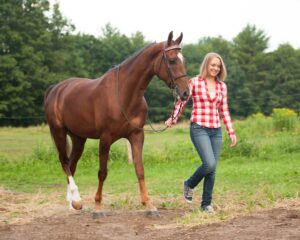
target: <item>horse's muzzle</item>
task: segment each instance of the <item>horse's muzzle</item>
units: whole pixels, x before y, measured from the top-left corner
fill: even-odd
[[[189,90],[185,91],[181,94],[179,95],[182,102],[183,101],[184,101],[188,99],[189,95],[189,91],[187,91]]]
[[[186,90],[181,90],[177,85],[175,88],[175,92],[177,96],[178,97],[179,97],[181,101],[184,101],[188,99],[189,95],[189,88],[185,89]]]

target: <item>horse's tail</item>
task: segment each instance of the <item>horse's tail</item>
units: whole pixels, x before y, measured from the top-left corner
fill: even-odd
[[[44,103],[48,95],[55,85],[50,85],[46,90],[44,94]]]
[[[72,147],[67,136],[66,137],[66,144],[65,142],[66,148],[66,152],[68,157],[70,157],[71,151],[72,151]],[[54,84],[55,85],[50,85],[46,90],[44,94],[44,109],[45,107],[46,100],[48,96],[51,91],[56,85]],[[55,134],[51,128],[50,126],[50,131],[51,137],[54,143],[56,143],[55,138]]]
[[[47,113],[46,108],[46,101],[48,96],[50,92],[53,88],[55,85],[50,85],[46,90],[44,94],[44,98],[43,101],[44,99],[43,105],[44,111],[46,115],[46,123],[48,121],[46,111]]]
[[[72,150],[72,143],[71,145],[68,137],[68,133],[65,140],[65,150],[68,157],[69,158],[71,154]],[[58,148],[56,139],[55,132],[52,131],[50,126],[50,135],[53,142],[56,147],[57,152],[58,150]]]

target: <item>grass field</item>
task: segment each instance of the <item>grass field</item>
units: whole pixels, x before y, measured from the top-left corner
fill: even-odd
[[[293,129],[285,130],[275,130],[272,117],[265,119],[249,119],[242,121],[235,121],[235,127],[238,138],[238,145],[234,148],[229,148],[229,139],[224,131],[224,138],[223,151],[218,166],[213,204],[218,210],[218,214],[213,218],[224,219],[230,217],[233,213],[244,213],[264,208],[269,208],[281,201],[300,199],[300,148],[299,119]],[[0,128],[0,188],[13,191],[34,194],[38,191],[47,194],[58,192],[63,196],[66,186],[66,181],[59,162],[57,158],[47,126],[25,128]],[[162,133],[146,133],[144,149],[144,160],[146,180],[150,195],[158,207],[175,208],[182,208],[186,207],[182,199],[182,182],[199,166],[200,161],[190,141],[188,124],[180,124]],[[113,208],[139,208],[139,195],[137,181],[133,165],[127,162],[126,141],[121,139],[113,145],[110,156],[108,176],[104,186],[104,192],[107,197],[107,204]],[[75,178],[83,197],[93,194],[96,190],[97,184],[98,158],[98,141],[89,140],[78,166]],[[192,207],[190,216],[182,220],[189,223],[203,217],[199,212],[197,207],[200,202],[200,195],[202,191],[202,183],[195,189],[195,203]],[[156,128],[162,128],[158,124]]]

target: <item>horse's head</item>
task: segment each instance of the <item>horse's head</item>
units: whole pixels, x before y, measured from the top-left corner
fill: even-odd
[[[168,40],[165,43],[164,48],[161,53],[157,58],[155,62],[155,71],[159,78],[165,81],[169,88],[174,89],[175,93],[179,96],[182,101],[187,99],[189,95],[188,78],[184,64],[184,60],[183,56],[180,51],[181,49],[180,44],[183,37],[182,33],[174,42],[173,37],[173,32],[169,32]]]

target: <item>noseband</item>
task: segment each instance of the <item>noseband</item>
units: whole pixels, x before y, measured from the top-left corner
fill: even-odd
[[[169,62],[170,61],[167,57],[166,53],[171,50],[181,50],[181,47],[178,45],[174,45],[169,47],[168,47],[163,50],[162,58],[160,62],[159,69],[158,67],[158,72],[159,72],[163,60],[167,67],[167,71],[168,75],[171,80],[170,84],[168,84],[171,89],[174,89],[176,86],[175,81],[179,79],[187,76],[187,74],[180,75],[178,76],[174,76],[172,69]]]

